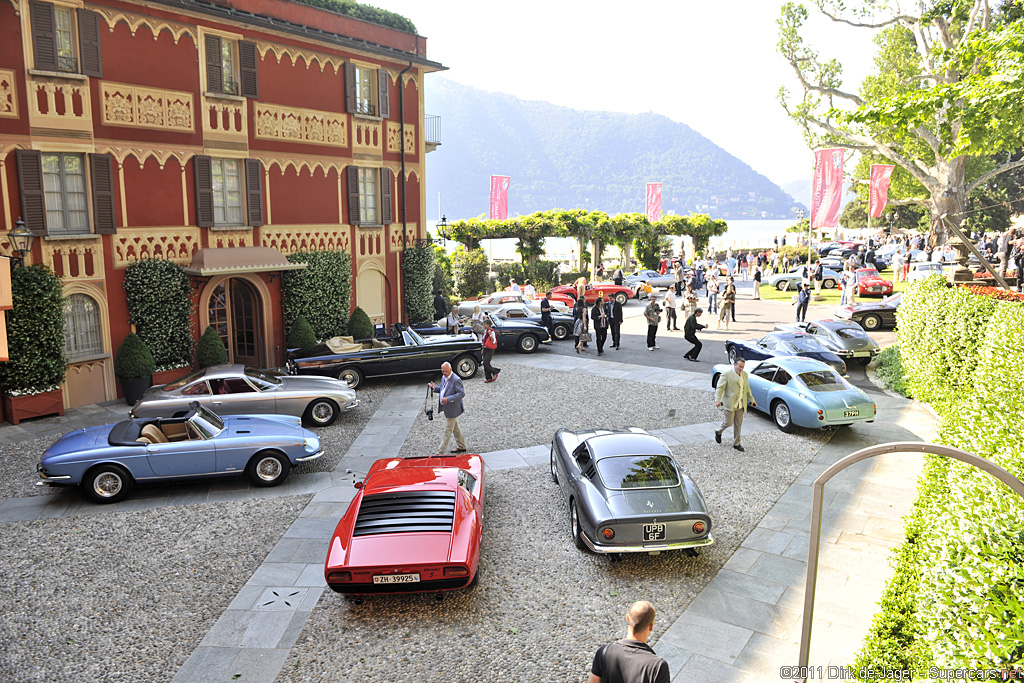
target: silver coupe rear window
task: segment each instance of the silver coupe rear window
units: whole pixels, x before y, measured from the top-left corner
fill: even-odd
[[[662,487],[679,486],[679,478],[670,458],[663,455],[651,455],[647,456],[631,455],[602,458],[598,461],[597,468],[601,478],[607,487],[619,489]]]

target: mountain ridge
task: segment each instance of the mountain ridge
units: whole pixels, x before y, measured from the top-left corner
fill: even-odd
[[[428,214],[437,209],[435,197],[441,192],[441,211],[451,220],[475,217],[488,210],[489,175],[508,175],[512,177],[509,193],[510,216],[555,208],[583,208],[611,213],[644,211],[645,182],[663,182],[663,213],[708,213],[715,217],[739,219],[790,218],[801,205],[777,185],[688,126],[657,113],[633,114],[575,109],[538,101],[526,101],[507,94],[484,91],[436,77],[425,95],[426,112],[441,115],[442,132],[441,147],[427,156]]]

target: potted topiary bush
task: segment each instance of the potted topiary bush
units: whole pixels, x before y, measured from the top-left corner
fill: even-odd
[[[300,315],[295,320],[288,332],[286,342],[289,349],[298,349],[304,352],[308,352],[317,346],[317,341],[312,327],[305,316]]]
[[[125,398],[127,404],[132,405],[140,399],[147,388],[151,386],[152,375],[155,369],[155,363],[152,355],[147,346],[138,335],[133,332],[126,337],[120,346],[116,354],[114,367],[115,375],[119,378]]]
[[[228,352],[220,336],[212,326],[208,326],[199,340],[197,347],[197,360],[200,367],[203,368],[229,363]]]
[[[358,306],[352,314],[349,321],[348,330],[350,336],[357,340],[365,339],[369,339],[373,337],[373,325],[367,314]]]

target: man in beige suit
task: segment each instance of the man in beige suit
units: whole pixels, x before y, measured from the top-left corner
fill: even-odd
[[[745,362],[742,358],[737,358],[732,368],[720,377],[716,388],[715,399],[715,406],[723,409],[724,419],[719,429],[715,431],[715,438],[717,443],[722,443],[722,434],[731,424],[733,427],[734,443],[733,448],[741,452],[745,450],[741,444],[741,426],[748,402],[756,408],[756,404],[749,387],[747,374],[744,370]]]

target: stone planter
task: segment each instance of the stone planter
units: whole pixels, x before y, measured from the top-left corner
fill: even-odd
[[[134,405],[142,396],[146,389],[152,386],[152,375],[139,378],[119,378],[123,394],[128,405]]]
[[[157,372],[152,375],[152,382],[151,386],[156,386],[174,382],[192,372],[194,368],[190,367],[186,367],[178,368]]]
[[[4,414],[10,423],[16,425],[22,420],[47,415],[64,415],[63,397],[61,388],[53,391],[36,394],[17,396],[3,396],[3,402]]]

